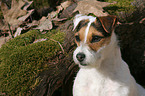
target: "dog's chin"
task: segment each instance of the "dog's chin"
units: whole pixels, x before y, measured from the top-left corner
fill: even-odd
[[[76,64],[80,66],[78,67],[85,66],[89,66],[89,64],[83,62],[75,61],[74,59],[75,63]]]
[[[93,62],[78,62],[75,64],[79,65],[80,68],[100,68],[101,64],[100,66],[101,62],[101,60],[99,59]]]
[[[82,63],[79,64],[82,66],[88,66],[88,64]]]

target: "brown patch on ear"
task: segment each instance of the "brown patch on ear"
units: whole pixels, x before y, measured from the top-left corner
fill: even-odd
[[[111,15],[107,15],[109,16],[98,17],[99,21],[101,22],[102,26],[107,33],[111,33],[115,28],[117,24],[118,21],[116,16]]]

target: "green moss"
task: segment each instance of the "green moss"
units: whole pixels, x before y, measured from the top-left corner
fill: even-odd
[[[134,11],[135,9],[135,5],[134,7],[131,3],[135,0],[103,0],[106,2],[111,2],[115,1],[116,3],[117,4],[113,4],[106,7],[103,9],[106,11],[110,14],[112,15],[116,15],[119,16],[120,15],[119,12],[124,12],[129,14],[130,13]]]
[[[107,2],[111,2],[115,1],[117,3],[115,4],[110,5],[105,8],[103,8],[111,14],[116,14],[117,16],[118,12],[125,11],[129,11],[134,10],[134,6],[130,4],[135,0],[104,0]]]
[[[62,43],[64,39],[64,33],[62,32],[56,31],[56,30],[48,32],[47,34],[43,35],[37,30],[33,30],[26,33],[11,40],[4,45],[2,47],[0,50],[0,92],[7,93],[5,94],[13,96],[24,95],[30,95],[31,93],[31,89],[32,91],[39,82],[39,77],[35,78],[38,74],[40,72],[44,70],[48,67],[44,62],[47,62],[48,59],[56,55],[57,52],[61,50],[61,49],[58,43],[50,39],[53,39]],[[49,40],[36,43],[33,43],[33,41],[41,38],[49,38],[47,39]]]

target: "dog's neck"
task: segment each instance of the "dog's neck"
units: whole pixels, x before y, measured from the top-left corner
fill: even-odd
[[[108,75],[109,76],[108,74],[113,74],[118,71],[119,71],[122,66],[127,66],[121,63],[123,62],[121,56],[120,47],[118,45],[118,41],[117,41],[115,33],[113,32],[111,37],[111,41],[109,45],[105,45],[107,46],[101,50],[102,54],[102,57],[100,62],[98,63],[102,63],[98,65],[100,65],[98,69],[97,67],[97,70],[104,74]]]
[[[113,63],[115,61],[122,60],[121,56],[120,47],[118,45],[118,41],[116,36],[114,32],[113,31],[111,38],[111,42],[107,45],[105,47],[102,51],[102,60],[105,61],[103,60],[108,61],[110,61],[110,64],[112,62]]]

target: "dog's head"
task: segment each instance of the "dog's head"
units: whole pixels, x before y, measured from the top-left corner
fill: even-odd
[[[110,16],[96,17],[98,18],[91,16],[86,16],[79,14],[75,16],[74,23],[74,31],[76,28],[77,32],[76,34],[75,32],[75,41],[77,45],[78,46],[74,52],[73,57],[74,60],[77,65],[78,63],[81,67],[84,66],[99,66],[100,63],[103,58],[104,58],[103,54],[103,50],[107,50],[105,48],[110,44],[112,40],[111,41],[112,34],[116,25],[117,21],[116,17],[114,16],[108,15]],[[97,63],[98,65],[96,65]]]

